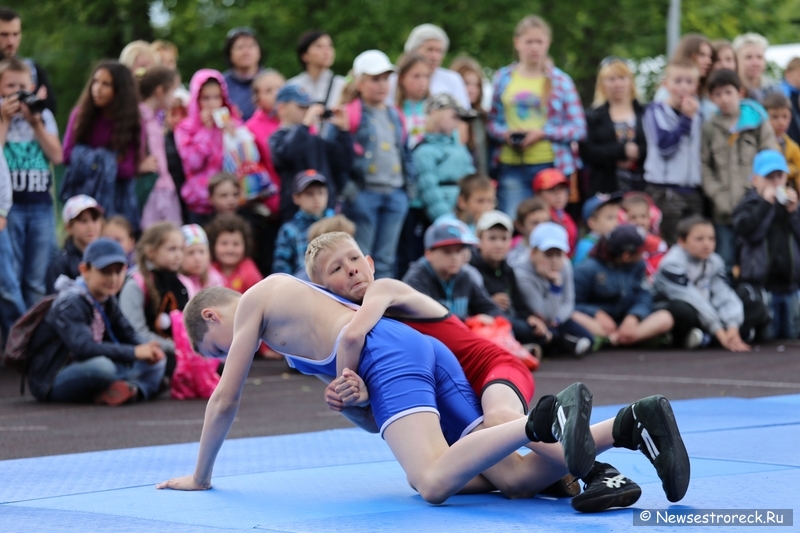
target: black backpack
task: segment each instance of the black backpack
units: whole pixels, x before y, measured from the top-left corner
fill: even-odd
[[[46,316],[57,296],[53,294],[45,297],[32,307],[10,327],[3,360],[6,365],[15,369],[22,374],[20,389],[21,394],[24,394],[24,381],[27,371],[30,354],[28,349],[35,332]]]

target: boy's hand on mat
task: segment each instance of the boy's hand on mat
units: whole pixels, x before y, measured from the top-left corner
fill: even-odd
[[[594,317],[596,321],[604,332],[606,336],[617,330],[617,325],[615,321],[604,311],[600,310],[596,312]]]
[[[351,370],[346,368],[341,376],[334,381],[335,385],[335,391],[339,396],[344,405],[350,407],[364,407],[369,404],[369,395],[363,379]]]
[[[196,482],[193,475],[180,477],[171,479],[156,485],[156,489],[167,489],[187,491],[192,491],[207,490],[211,488],[211,483],[204,484],[200,484]]]

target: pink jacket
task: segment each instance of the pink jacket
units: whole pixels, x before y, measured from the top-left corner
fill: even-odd
[[[209,79],[214,79],[220,84],[222,91],[223,105],[229,109],[233,123],[238,126],[242,124],[229,97],[226,83],[221,73],[212,69],[200,69],[192,78],[190,85],[191,98],[188,108],[188,116],[178,124],[175,130],[175,140],[183,164],[186,180],[181,190],[181,194],[190,212],[201,214],[209,214],[213,212],[209,201],[207,187],[210,177],[222,170],[223,152],[223,131],[213,126],[209,128],[203,124],[200,117],[199,94],[202,87]]]
[[[274,183],[280,188],[281,185],[280,176],[276,171],[273,164],[269,147],[269,139],[273,133],[280,128],[280,120],[272,113],[266,113],[261,109],[257,109],[253,115],[245,124],[252,133],[253,133],[260,157]],[[274,213],[278,213],[280,198],[282,196],[278,193],[265,200],[265,205]]]
[[[212,265],[209,265],[207,284],[203,285],[199,276],[188,276],[181,274],[177,275],[182,284],[186,287],[188,295],[190,299],[202,289],[210,287],[223,287],[226,285],[226,281],[222,274]]]

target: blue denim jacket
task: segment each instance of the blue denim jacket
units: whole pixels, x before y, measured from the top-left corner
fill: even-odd
[[[575,267],[574,278],[576,301],[576,310],[592,316],[602,310],[619,322],[629,315],[635,316],[641,320],[648,316],[652,309],[652,295],[646,283],[645,263],[641,261],[633,265],[618,267],[598,260],[594,257],[590,257]]]

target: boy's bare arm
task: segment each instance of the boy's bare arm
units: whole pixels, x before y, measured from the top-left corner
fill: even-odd
[[[260,344],[265,308],[257,290],[242,296],[235,315],[233,341],[230,348],[223,375],[207,406],[196,467],[195,474],[174,479],[158,484],[156,488],[169,488],[179,490],[202,490],[210,488],[213,466],[217,455],[231,427],[240,403],[244,383],[250,368],[254,354]]]

